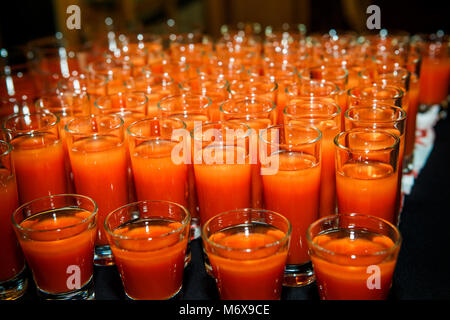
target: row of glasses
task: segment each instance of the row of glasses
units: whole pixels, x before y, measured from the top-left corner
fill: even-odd
[[[243,208],[261,208],[267,205],[265,187],[270,188],[270,184],[264,184],[264,180],[269,181],[268,175],[257,174],[262,170],[271,168],[266,165],[276,162],[271,159],[282,158],[280,164],[289,168],[294,165],[293,172],[298,169],[295,165],[295,158],[296,148],[303,148],[302,143],[298,144],[289,139],[296,139],[300,137],[289,137],[286,149],[278,156],[273,155],[269,156],[260,153],[260,136],[252,132],[256,130],[266,129],[270,126],[277,126],[283,132],[280,136],[286,139],[285,133],[295,126],[290,122],[314,123],[322,136],[320,149],[315,156],[320,160],[312,161],[316,167],[320,166],[320,179],[327,177],[332,182],[332,160],[324,160],[331,157],[332,152],[326,151],[326,144],[332,141],[333,134],[341,130],[349,130],[346,126],[345,121],[355,103],[360,105],[362,100],[372,101],[370,94],[382,92],[388,88],[384,83],[380,86],[369,85],[367,91],[372,91],[358,101],[353,98],[354,90],[350,93],[347,89],[353,87],[350,82],[355,83],[355,69],[365,70],[356,64],[350,65],[356,54],[341,57],[334,46],[341,46],[347,50],[369,50],[363,46],[352,46],[356,38],[350,37],[336,41],[334,36],[325,39],[317,38],[317,45],[311,49],[307,47],[306,54],[303,45],[306,43],[302,37],[297,41],[281,41],[282,45],[267,46],[263,48],[255,43],[256,36],[248,40],[245,34],[239,33],[224,36],[223,40],[218,43],[215,53],[210,43],[206,42],[202,44],[197,41],[187,41],[187,45],[174,45],[168,55],[158,49],[150,50],[144,61],[140,53],[140,43],[134,50],[124,49],[131,46],[125,45],[119,50],[112,46],[107,53],[98,61],[94,61],[88,65],[86,78],[82,73],[72,77],[72,81],[64,79],[58,83],[58,89],[66,95],[69,90],[78,95],[82,96],[82,92],[87,92],[88,106],[92,113],[96,115],[91,123],[86,125],[90,131],[83,139],[80,132],[80,141],[91,136],[96,140],[108,139],[108,130],[115,131],[113,124],[111,129],[105,122],[117,123],[113,119],[105,120],[113,114],[122,118],[123,124],[118,144],[110,147],[113,149],[119,145],[125,150],[126,165],[120,168],[126,167],[126,188],[118,187],[112,187],[107,192],[128,189],[126,204],[136,198],[137,188],[136,177],[141,177],[143,173],[138,169],[140,157],[149,162],[141,170],[151,169],[150,160],[155,160],[156,168],[160,168],[164,164],[173,164],[168,160],[161,163],[139,151],[139,146],[146,148],[150,146],[146,152],[156,152],[151,155],[159,155],[167,159],[169,154],[167,150],[173,150],[175,143],[168,138],[159,136],[161,125],[168,117],[176,123],[183,122],[189,138],[193,140],[192,146],[193,150],[190,154],[191,164],[187,164],[187,179],[184,180],[184,168],[178,178],[182,181],[187,181],[186,188],[181,187],[179,193],[187,189],[188,206],[194,220],[197,215],[197,221],[202,221],[201,217],[207,215],[211,212],[215,214],[229,210]],[[256,140],[257,147],[248,151],[246,145],[237,149],[235,145],[220,144],[221,148],[206,146],[199,147],[214,156],[220,149],[222,157],[237,155],[242,148],[248,159],[254,161],[248,166],[230,166],[226,163],[216,167],[212,166],[207,167],[202,163],[195,163],[197,154],[195,134],[191,131],[198,126],[197,121],[207,129],[211,126],[214,131],[223,131],[224,127],[230,127],[229,121],[233,121],[233,125],[246,126],[250,133],[244,135],[246,141]],[[366,180],[373,180],[387,176],[396,176],[397,185],[394,204],[398,206],[399,175],[398,170],[399,165],[395,166],[395,155],[386,165],[382,156],[374,160],[367,158],[362,158],[370,175]],[[71,185],[68,180],[72,179],[76,191],[76,184],[80,185],[80,175],[75,179],[73,168],[71,151],[82,151],[84,157],[89,158],[88,154],[96,152],[102,153],[110,149],[97,141],[91,144],[92,150],[75,150],[66,149],[67,143],[66,131],[59,129],[64,126],[60,124],[57,134],[62,142],[66,164],[68,159],[70,164],[70,173],[67,179],[68,165],[65,166],[66,179],[66,185]],[[216,211],[209,208],[209,201],[199,200],[205,193],[210,197],[218,198],[216,194],[209,193],[208,188],[220,188],[223,181],[232,181],[224,190],[232,195],[233,200],[222,204],[219,198],[214,204],[221,208]],[[154,125],[156,132],[150,133],[150,138],[142,134],[142,128],[140,133],[128,134],[125,131],[135,121],[145,118]],[[147,105],[137,117],[126,117],[135,111],[128,98],[137,91],[144,91],[143,95],[147,95]],[[305,228],[304,223],[299,223],[303,229],[299,233],[293,232],[295,246],[300,246],[299,251],[306,251]],[[334,109],[335,111],[325,115],[307,114],[292,111],[295,106],[301,109],[313,109],[318,105],[323,109]],[[214,169],[219,177],[213,184],[208,184],[206,179],[201,180],[201,170],[208,172]],[[332,194],[322,186],[329,183],[320,185],[318,198],[319,218],[323,199],[328,197],[324,194]],[[197,104],[186,98],[192,90],[205,98],[195,100],[207,102]],[[11,141],[17,138],[14,131],[21,131],[20,125],[16,123],[5,138]],[[380,94],[371,105],[371,111],[382,113],[378,110],[380,106],[379,99],[386,99]],[[338,82],[342,79],[333,74],[332,70],[344,71],[344,83]],[[355,170],[344,170],[338,174],[357,177],[353,174]],[[245,177],[243,187],[233,189],[239,182],[238,176]],[[388,216],[394,220],[398,213],[395,208]],[[292,265],[303,265],[305,259],[297,259]],[[242,197],[235,197],[236,190],[245,190]],[[402,123],[402,115],[389,121]],[[134,148],[137,161],[133,164],[133,153],[128,151]],[[386,172],[375,173],[374,168],[379,169],[386,167]],[[300,285],[307,282],[297,281],[300,277],[293,281],[293,285]],[[287,116],[291,111],[296,119],[286,120]],[[316,59],[325,66],[314,68],[317,63],[313,63]],[[393,104],[399,106],[406,106],[409,104],[398,104],[398,100],[394,98]],[[33,128],[31,136],[37,136],[39,129]],[[364,175],[364,167],[360,165],[358,174]],[[105,186],[110,180],[106,178],[99,182]],[[170,88],[163,96],[159,95],[164,88]],[[152,93],[156,94],[152,103],[148,96]],[[102,117],[105,121],[100,121],[100,129],[95,122]],[[379,123],[378,113],[375,117],[368,112],[364,115],[373,116]],[[340,117],[341,129],[337,129],[339,125],[335,117]],[[260,55],[265,49],[267,54],[263,60]],[[375,160],[383,162],[372,167],[367,164],[375,164]],[[400,149],[397,161],[403,157],[403,153]],[[99,226],[100,233],[104,233],[102,222]],[[119,42],[126,42],[126,38],[118,37]],[[77,138],[69,137],[70,143],[74,143]],[[375,58],[375,66],[385,65],[379,63]],[[99,219],[104,220],[105,214],[101,213]],[[381,41],[374,48],[379,51]],[[173,97],[174,93],[180,91],[181,95]],[[402,148],[404,138],[400,137],[400,144]],[[197,225],[195,238],[200,233]],[[406,84],[402,89],[404,95],[407,88]],[[240,170],[242,175],[232,176]],[[301,162],[307,162],[312,159],[301,159]],[[227,176],[237,179],[220,179]],[[12,155],[17,152],[18,147],[13,149]],[[410,88],[408,100],[412,100]],[[46,130],[42,130],[42,136],[47,134]],[[363,206],[359,206],[360,210],[366,211]],[[91,176],[96,176],[98,172],[93,172]],[[298,226],[294,218],[292,224]],[[375,193],[374,199],[381,196]],[[413,62],[411,68],[417,69]],[[335,209],[331,209],[330,213],[335,213]],[[164,81],[157,81],[157,76]],[[100,168],[97,175],[102,175]],[[334,200],[339,208],[339,201]],[[238,202],[247,204],[234,205]],[[67,119],[58,120],[65,123]],[[181,158],[189,159],[182,154]],[[200,189],[202,196],[197,195]],[[305,67],[309,67],[308,71],[304,71]],[[21,132],[22,137],[28,135]],[[287,194],[292,191],[288,187]],[[326,216],[326,208],[322,213]],[[39,105],[45,105],[41,100]],[[302,149],[301,154],[307,154]],[[110,157],[112,162],[116,157]],[[110,182],[110,187],[116,184]],[[133,170],[140,173],[135,175]],[[341,66],[335,68],[336,63]],[[166,71],[170,71],[167,78]],[[42,127],[49,127],[46,123]],[[373,135],[366,135],[365,139]],[[49,177],[53,176],[49,170]],[[284,174],[280,174],[280,181]],[[68,104],[77,104],[72,101]],[[46,117],[52,118],[47,113]],[[218,93],[216,98],[214,91]],[[348,91],[348,97],[344,96]],[[29,124],[29,120],[23,122]],[[236,100],[227,101],[231,98]],[[144,129],[147,125],[142,124]],[[280,88],[282,82],[284,87]],[[329,128],[330,124],[334,129]],[[163,86],[158,85],[163,82]],[[233,148],[237,150],[231,152]],[[25,181],[20,184],[25,185]],[[99,204],[99,208],[104,206]],[[295,43],[300,45],[291,45]]]
[[[135,275],[135,272],[132,272],[132,265],[135,264],[134,260],[129,258],[130,252],[130,245],[133,249],[134,244],[139,249],[136,251],[145,251],[146,245],[148,238],[145,238],[139,237],[139,231],[134,229],[143,229],[146,231],[144,233],[149,231],[149,226],[145,224],[147,223],[143,220],[143,225],[139,224],[142,222],[136,217],[136,209],[134,209],[132,218],[130,218],[131,221],[129,222],[125,219],[117,219],[120,220],[116,224],[120,224],[124,227],[118,227],[119,230],[116,229],[115,232],[119,233],[119,235],[115,241],[121,241],[115,244],[118,248],[117,247],[119,257],[120,265],[118,265],[118,267],[122,275],[127,294],[131,297],[138,298],[149,298],[162,297],[159,295],[154,296],[150,295],[145,295],[149,293],[148,286],[149,284],[147,284],[147,290],[145,290],[140,295],[139,291],[139,287],[136,283],[142,283],[142,277],[139,277],[140,280],[135,279],[134,281],[132,280]],[[227,289],[230,285],[229,281],[231,281],[227,279],[226,273],[230,271],[230,270],[226,271],[227,267],[226,265],[220,265],[220,262],[216,261],[215,258],[211,258],[214,260],[214,268],[213,266],[214,273],[216,276],[221,273],[225,272],[224,276],[226,277],[220,279],[225,282],[223,283],[225,284],[220,284],[220,290],[223,297],[223,298],[230,297],[235,297],[233,298],[240,297],[247,297],[244,292],[242,292],[243,296],[227,295],[226,293],[222,293],[222,291],[227,290],[229,289]],[[277,281],[271,281],[265,284],[271,286],[275,284],[276,287],[278,287],[278,290],[273,291],[279,295],[279,289],[280,285],[279,280],[280,270],[284,270],[282,269],[283,265],[282,263],[287,257],[287,255],[286,250],[282,250],[284,251],[281,251],[281,256],[277,258],[273,257],[274,258],[270,257],[270,258],[272,262],[278,261],[274,267],[274,268],[279,271],[275,273],[276,278],[274,279]],[[39,219],[35,219],[37,218],[33,216],[28,219],[25,219],[25,222],[30,222],[31,224],[28,228],[24,228],[27,226],[21,224],[21,227],[25,229],[29,229],[34,231],[33,227],[36,225],[45,228],[45,223],[44,223]],[[221,233],[219,240],[224,242],[226,238],[228,241],[223,243],[227,244],[228,246],[233,245],[236,241],[235,245],[239,245],[239,239],[235,239],[235,242],[231,238],[240,238],[233,234],[232,235],[230,240],[225,237]],[[315,188],[315,190],[310,190],[309,195],[314,194],[315,192],[316,198],[316,209],[314,209],[314,201],[311,201],[312,211],[316,211],[316,217],[317,219],[318,193],[318,188]],[[84,251],[86,254],[90,251],[85,249],[89,247],[89,243],[91,244],[91,249],[92,249],[95,237],[96,232],[88,232],[90,235],[89,240],[90,238],[90,242],[87,243]],[[33,262],[33,272],[38,272],[40,266],[40,262],[42,262],[43,261],[38,258],[35,259],[37,260]],[[297,127],[291,126],[289,131],[303,129],[313,130],[314,132],[314,130],[318,132],[318,131],[319,130],[308,127],[304,127],[298,126]],[[298,254],[302,255],[301,251],[305,252],[304,251],[304,249],[299,251],[297,250],[292,250],[292,252],[290,248],[289,254],[295,258],[293,259],[297,258]],[[42,218],[43,221],[48,221],[47,217],[41,217],[43,208],[41,204],[36,210],[40,213],[36,215]],[[59,208],[59,206],[54,204],[54,197],[50,197],[45,199],[46,201],[51,200],[52,209]],[[296,144],[295,147],[297,148],[303,144],[309,145],[307,144],[311,143],[308,141],[304,142],[296,140]],[[301,173],[303,169],[313,170],[309,173],[313,173],[313,171],[317,171],[317,167],[316,169],[308,167],[301,166],[300,170],[300,174]],[[178,230],[179,222],[176,227],[171,224],[172,225],[168,225],[169,229],[170,230]],[[272,237],[276,235],[276,240],[279,240],[283,237],[281,237],[276,233],[270,233],[271,238]],[[118,210],[120,211],[124,211],[127,216],[131,214],[126,208],[122,208]],[[320,174],[321,173],[315,175],[317,183],[318,185],[320,178]],[[61,220],[60,218],[62,224],[64,224],[64,217],[67,218],[67,214],[63,214]],[[51,286],[47,288],[48,291],[57,290],[63,290],[60,288],[54,289],[53,290]],[[181,252],[185,252],[185,246],[181,245],[180,244],[180,248]],[[79,241],[79,238],[77,242],[77,247],[81,246],[84,242]],[[79,227],[77,230],[79,232],[81,227],[77,220],[75,225]],[[55,258],[59,259],[58,256],[58,252],[56,252],[54,257],[53,255],[51,258]],[[129,224],[136,223],[139,225],[137,227],[133,227]],[[153,245],[156,245],[153,243],[148,243],[148,246],[153,249]],[[53,212],[53,221],[54,224],[56,219],[55,217],[56,213]],[[42,288],[46,287],[45,281],[43,281],[41,285]],[[157,290],[154,288],[158,288],[161,289],[161,286],[158,286],[154,287],[150,286],[153,290]],[[175,240],[179,238],[177,235],[173,241],[173,243],[179,243]],[[108,232],[108,222],[105,222],[105,227]],[[148,253],[142,252],[141,255],[147,256],[150,254]],[[83,270],[83,275],[87,273],[89,275],[89,271]],[[62,281],[58,281],[58,280],[54,283],[61,285]],[[303,158],[301,162],[304,162],[304,164],[309,165],[309,162],[305,162]],[[265,290],[260,292],[260,294],[268,293],[267,292],[267,290]],[[264,266],[268,268],[270,268],[270,264],[265,264]],[[172,233],[167,231],[167,227],[164,232],[169,232],[166,234],[170,235]],[[184,258],[186,256],[183,254],[177,256],[180,257]],[[269,248],[270,250],[268,251],[273,252],[275,248]],[[61,268],[56,267],[57,271],[61,272]],[[180,287],[175,285],[174,288],[179,290]],[[317,146],[313,146],[313,150],[317,150]],[[280,203],[279,199],[275,199],[276,203]],[[28,253],[24,246],[24,249],[27,253],[27,254],[31,256],[31,253]],[[150,280],[150,285],[154,284],[154,280],[152,281]],[[155,257],[152,258],[154,259],[145,260],[148,261],[154,261]],[[74,210],[72,205],[71,205],[69,210]],[[143,244],[139,245],[138,241],[144,242]],[[300,154],[301,158],[305,156],[303,153]],[[87,282],[83,280],[83,288],[85,288],[84,283]],[[84,295],[89,291],[84,291],[82,290]],[[231,258],[229,255],[228,258],[234,259],[236,258],[232,256]],[[30,209],[28,209],[27,211],[28,215],[30,213]],[[217,216],[213,216],[212,220],[217,218]],[[126,230],[123,231],[124,234],[122,236],[122,228]],[[223,145],[221,145],[220,150],[223,150]],[[33,245],[32,248],[38,247],[37,245]],[[286,151],[292,151],[292,148],[290,148]],[[286,175],[285,174],[281,174],[281,178]],[[114,216],[115,212],[114,212],[109,216]],[[261,252],[257,257],[261,258]],[[188,234],[185,234],[184,239],[186,239],[187,235]],[[226,250],[228,256],[229,254],[230,254],[228,250]],[[49,296],[55,298],[54,294]],[[275,155],[270,154],[270,157],[273,157]],[[217,143],[212,146],[217,147]],[[231,145],[227,144],[226,146],[227,148]],[[293,218],[292,216],[290,220],[294,220],[294,216]],[[170,284],[170,282],[166,281],[166,284]],[[176,281],[176,283],[180,284],[180,281]],[[314,140],[318,141],[316,137],[313,141],[314,143]],[[37,222],[33,220],[38,220],[39,222],[35,223]],[[69,232],[69,228],[65,229]],[[230,231],[228,227],[226,231]],[[168,243],[164,241],[164,245]],[[281,249],[285,246],[283,245],[282,244]],[[153,254],[155,250],[151,250]],[[37,241],[41,240],[43,240],[38,238]],[[172,253],[174,253],[174,250],[171,250]],[[383,289],[385,289],[385,287],[383,284]],[[72,295],[71,295],[70,297],[76,297]],[[279,134],[278,130],[276,134]],[[299,177],[302,179],[305,177]],[[61,230],[59,227],[57,230]],[[78,234],[77,234],[77,236],[82,236]],[[74,265],[70,265],[71,268]],[[177,276],[174,273],[173,276]],[[264,295],[260,296],[264,298]],[[85,218],[82,218],[78,217],[78,218],[83,219]],[[285,234],[280,234],[283,236]],[[262,241],[265,243],[264,241],[268,241],[266,240]],[[141,211],[142,209],[137,210]],[[29,259],[33,259],[31,258],[26,258]],[[28,204],[26,205],[30,205],[32,204]],[[146,205],[144,205],[145,209]],[[153,211],[157,211],[159,210],[155,210]],[[167,225],[163,225],[163,227],[165,226]],[[122,259],[124,261],[120,261]],[[177,290],[175,290],[176,294]],[[33,200],[32,205],[34,202]],[[261,227],[262,229],[262,226],[258,226]],[[218,235],[215,236],[219,237]],[[139,256],[139,253],[135,253],[138,254]],[[249,170],[248,173],[250,173]],[[246,175],[249,176],[249,174]],[[160,218],[160,216],[157,217]],[[44,226],[41,225],[44,224]],[[269,233],[266,234],[269,235]],[[85,237],[87,237],[86,234]],[[28,237],[27,240],[29,240]],[[270,289],[269,292],[271,292]],[[320,131],[319,134],[320,136]],[[221,157],[223,156],[222,154]],[[37,202],[40,200],[36,201]],[[113,218],[108,218],[111,219]],[[144,226],[146,227],[141,227]],[[131,227],[131,232],[130,230]],[[259,228],[258,231],[259,233]],[[126,249],[128,250],[123,250]],[[81,255],[84,256],[86,255]],[[239,259],[240,260],[243,258]],[[181,264],[176,264],[179,265]],[[129,281],[130,283],[127,282]],[[320,172],[320,168],[319,171]],[[281,269],[280,268],[281,265]]]

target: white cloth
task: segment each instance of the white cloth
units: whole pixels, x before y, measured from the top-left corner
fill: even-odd
[[[435,139],[435,134],[434,127],[439,118],[440,107],[436,105],[430,108],[426,113],[418,113],[416,125],[416,138],[414,151],[413,168],[412,172],[403,175],[402,180],[402,192],[405,196],[410,193],[414,184],[415,180],[424,166],[433,148]]]

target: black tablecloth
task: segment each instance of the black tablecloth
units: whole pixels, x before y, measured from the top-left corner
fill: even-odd
[[[401,248],[390,294],[389,300],[434,299],[450,299],[450,230],[446,228],[450,227],[450,119],[438,121],[435,128],[436,138],[434,147],[425,166],[416,180],[411,193],[406,197],[399,228],[403,237],[403,243]],[[183,288],[179,298],[185,300],[217,300],[218,296],[214,280],[206,274],[204,267],[201,240],[195,240],[191,243],[192,255],[192,261],[185,271]],[[96,300],[126,300],[120,278],[116,269],[113,265],[112,267],[96,267],[94,273]],[[316,284],[300,288],[283,288],[282,300],[319,300]],[[20,300],[37,300],[34,287],[32,283],[27,292]]]

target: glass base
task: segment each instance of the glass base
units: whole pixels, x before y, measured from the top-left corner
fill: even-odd
[[[283,286],[290,287],[302,287],[310,284],[315,281],[315,277],[311,261],[301,265],[286,265],[283,281]]]
[[[28,280],[26,274],[26,268],[23,268],[21,272],[20,272],[13,278],[9,280],[0,283],[0,300],[15,300],[19,298],[24,295],[28,286]]]
[[[112,252],[109,245],[105,245],[101,246],[96,246],[94,252],[94,265],[97,266],[110,266],[115,264],[113,257]]]
[[[160,300],[165,300],[170,301],[179,300],[181,298],[182,294],[182,284],[179,289],[170,297],[166,299],[162,299]],[[125,291],[125,296],[127,300],[137,301],[139,299],[135,299],[131,297]]]
[[[70,292],[64,293],[49,293],[42,290],[38,289],[38,296],[43,299],[48,300],[95,300],[94,280],[92,276],[88,282],[84,286],[79,289]]]
[[[190,239],[193,240],[197,239],[201,237],[201,230],[199,218],[193,218],[191,219],[190,230]]]
[[[413,167],[414,155],[412,154],[410,155],[406,155],[404,156],[402,170],[403,174],[408,174],[412,172],[413,171]]]

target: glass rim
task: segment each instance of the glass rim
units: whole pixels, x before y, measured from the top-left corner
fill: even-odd
[[[301,95],[295,93],[289,92],[289,88],[291,88],[295,86],[303,86],[302,81],[306,81],[310,83],[314,82],[315,83],[327,85],[334,88],[333,91],[328,94],[324,96],[317,96],[319,97],[335,96],[336,95],[341,91],[338,85],[331,81],[322,79],[304,79],[300,78],[298,82],[295,82],[285,87],[285,93],[290,96],[299,96]],[[305,95],[304,98],[311,97],[317,97],[313,95]],[[325,87],[323,86],[318,86],[321,87]]]
[[[111,94],[103,95],[100,96],[95,99],[94,104],[95,107],[100,110],[108,110],[111,108],[105,108],[105,106],[99,104],[99,100],[104,99],[106,99],[106,101],[112,97],[117,96],[124,97],[125,99],[129,96],[134,95],[138,95],[143,96],[144,100],[135,104],[131,107],[126,106],[125,108],[122,107],[118,109],[120,109],[126,111],[131,111],[136,108],[146,105],[149,101],[147,94],[143,91],[133,91],[129,92],[120,92]]]
[[[378,103],[374,102],[374,103],[370,105],[356,106],[349,107],[345,112],[344,117],[349,120],[352,121],[363,123],[370,123],[374,122],[383,123],[391,123],[398,122],[406,120],[407,116],[407,112],[402,108],[394,105],[392,104],[382,103]],[[386,109],[393,109],[399,112],[399,116],[397,119],[383,120],[374,120],[374,121],[362,119],[356,119],[350,116],[349,113],[354,110],[371,109],[373,109],[371,110],[378,109],[376,108],[385,110]]]
[[[205,142],[202,137],[201,141],[197,139],[196,138],[194,134],[196,131],[196,129],[201,128],[203,133],[203,127],[208,126],[223,124],[225,124],[231,126],[238,126],[247,128],[245,136],[239,137],[239,139],[246,139],[250,137],[252,132],[252,129],[246,123],[242,122],[219,121],[213,121],[215,122],[205,122],[199,125],[194,127],[190,132],[190,135],[193,140],[197,142]]]
[[[191,220],[191,216],[188,209],[182,205],[175,202],[163,200],[142,200],[138,201],[124,205],[108,213],[104,220],[103,224],[106,232],[112,237],[116,239],[125,240],[150,240],[159,239],[174,234],[179,233],[188,226]],[[114,230],[110,229],[107,223],[113,215],[129,208],[143,204],[147,204],[158,203],[166,204],[172,206],[178,207],[186,215],[181,222],[182,226],[178,228],[163,234],[161,234],[155,237],[140,237],[126,236],[114,233]]]
[[[64,131],[72,135],[82,136],[86,135],[93,136],[97,136],[102,134],[96,133],[89,133],[89,134],[78,131],[74,131],[69,129],[69,126],[77,122],[75,121],[79,121],[83,120],[84,121],[100,117],[105,118],[114,118],[119,120],[119,123],[115,126],[111,128],[108,129],[108,131],[116,130],[119,129],[124,126],[124,120],[120,115],[116,114],[108,114],[104,115],[88,115],[84,116],[76,117],[68,121],[64,127]]]
[[[402,236],[398,228],[388,221],[384,219],[375,216],[358,213],[340,213],[324,217],[323,217],[315,221],[307,228],[306,237],[308,243],[313,247],[317,249],[322,252],[326,253],[333,256],[350,257],[368,257],[373,256],[386,255],[394,251],[401,245],[402,241]],[[394,231],[397,236],[397,239],[395,239],[393,246],[370,254],[351,254],[337,253],[330,250],[324,248],[316,243],[314,243],[311,237],[312,229],[317,226],[325,222],[341,218],[342,217],[360,217],[384,223],[386,225]],[[357,229],[355,228],[346,228],[349,229]]]
[[[326,118],[328,119],[332,119],[336,117],[340,114],[341,114],[342,110],[337,103],[330,101],[325,101],[325,98],[321,97],[317,98],[304,97],[306,98],[299,98],[300,101],[292,103],[287,104],[285,108],[283,110],[283,115],[291,116],[295,118],[296,119],[300,118],[302,119],[304,118],[300,115],[296,115],[288,114],[287,112],[287,108],[299,104],[306,104],[310,105],[313,103],[322,103],[328,105],[330,105],[336,108],[336,112],[335,112],[331,114],[326,114]],[[306,118],[304,119],[308,119],[310,118]]]
[[[275,102],[269,99],[257,97],[246,97],[244,98],[235,98],[229,99],[223,102],[219,107],[219,111],[225,114],[230,115],[246,114],[257,115],[255,116],[260,115],[267,114],[275,110],[276,106]],[[228,111],[223,108],[226,105],[233,103],[233,104],[237,104],[247,102],[247,101],[251,101],[251,102],[255,101],[258,103],[263,103],[270,106],[270,108],[271,109],[254,112],[248,113],[250,112],[232,112]]]
[[[56,109],[60,110],[69,109],[73,109],[74,106],[78,106],[83,102],[71,103],[67,103],[67,99],[70,98],[84,99],[88,99],[88,94],[84,89],[80,89],[79,93],[72,91],[68,91],[66,90],[62,91],[58,91],[55,93],[50,93],[42,95],[34,101],[34,105],[37,110],[49,110],[49,108],[53,108],[54,102],[60,102]],[[49,107],[48,104],[52,105]]]
[[[46,196],[37,198],[23,204],[16,209],[11,216],[11,220],[14,227],[22,232],[37,232],[41,233],[61,230],[65,230],[84,224],[89,221],[98,214],[98,207],[96,202],[90,197],[78,194],[58,194],[54,195]],[[81,221],[70,225],[69,226],[52,228],[53,229],[37,230],[23,227],[17,223],[15,217],[17,213],[26,207],[36,202],[48,199],[57,198],[67,197],[80,198],[84,199],[94,205],[93,210],[88,210],[91,211],[90,215]],[[38,213],[52,211],[58,211],[65,208],[52,208]],[[79,208],[85,211],[89,211],[81,208]],[[29,217],[35,216],[34,214]]]
[[[137,138],[143,138],[143,139],[147,138],[151,139],[155,137],[152,137],[144,135],[140,135],[132,132],[130,129],[135,126],[139,124],[153,120],[157,120],[157,121],[161,120],[166,121],[180,122],[182,126],[181,128],[176,128],[179,129],[186,129],[187,125],[184,121],[178,118],[174,117],[164,117],[158,116],[156,117],[146,118],[138,120],[132,123],[127,127],[126,132],[131,136]]]
[[[384,129],[370,128],[357,128],[345,131],[338,134],[333,140],[335,147],[339,147],[337,148],[348,151],[364,151],[375,152],[393,150],[399,145],[400,141],[400,137]],[[342,136],[350,134],[351,133],[381,133],[394,138],[394,143],[389,146],[376,149],[372,149],[368,150],[364,149],[358,149],[347,147],[342,145],[339,141]]]
[[[0,140],[0,145],[2,145],[4,146],[6,150],[4,151],[0,154],[0,158],[1,158],[9,154],[11,154],[13,148],[11,144],[8,142],[4,140]]]
[[[267,248],[273,247],[277,245],[281,244],[289,240],[292,232],[292,226],[289,220],[284,216],[276,212],[269,210],[263,209],[246,208],[240,209],[229,210],[221,213],[212,217],[205,222],[201,228],[201,232],[203,240],[213,247],[229,251],[250,252]],[[206,229],[213,220],[224,216],[233,213],[246,213],[249,212],[257,212],[268,213],[272,215],[276,216],[282,219],[282,221],[287,223],[288,229],[284,236],[280,239],[265,245],[253,248],[232,248],[222,245],[218,244],[211,240],[206,235]]]
[[[230,80],[227,90],[231,95],[237,95],[236,91],[232,91],[232,84],[238,82],[247,84],[248,83],[252,83],[246,79],[235,79],[231,81]],[[266,79],[273,84],[272,88],[267,92],[259,93],[257,96],[276,92],[278,89],[278,83],[276,80],[272,80],[269,78],[270,79]],[[255,79],[259,81],[263,84],[266,85],[264,84],[268,83],[259,77],[251,77],[251,79]],[[242,66],[244,73],[246,69],[245,66]]]
[[[302,76],[302,72],[319,69],[320,70],[328,71],[330,69],[339,69],[344,71],[344,74],[336,78],[336,80],[343,80],[349,77],[349,73],[348,69],[340,65],[333,65],[329,66],[321,65],[319,66],[309,67],[298,70],[298,75],[300,79],[305,80],[322,80],[320,79],[313,79],[308,77],[304,77]],[[322,79],[328,81],[333,82],[333,80]]]
[[[175,82],[173,78],[167,73],[153,73],[150,71],[145,69],[151,67],[149,66],[145,66],[141,68],[141,73],[136,76],[132,76],[129,80],[124,81],[126,85],[127,83],[133,83],[137,79],[141,80],[142,79],[157,79],[162,80],[160,79],[165,79],[168,81],[165,83],[163,83],[163,85],[170,86],[174,84],[175,84]],[[159,82],[157,85],[161,85]]]
[[[44,132],[50,128],[56,127],[60,122],[60,117],[56,114],[44,109],[39,111],[39,110],[26,114],[14,113],[5,118],[2,122],[2,129],[8,133],[18,133],[28,135],[37,133]],[[6,125],[10,120],[20,118],[38,116],[49,116],[54,117],[54,121],[48,125],[42,128],[35,129],[29,130],[25,129],[7,128]]]
[[[193,81],[200,79],[206,79],[206,81],[210,81],[215,84],[219,84],[219,81],[223,82],[223,86],[219,87],[219,89],[228,89],[229,85],[229,81],[224,77],[218,76],[220,77],[211,77],[211,75],[202,74],[198,74],[198,76],[189,78],[185,80],[178,83],[178,87],[182,90],[187,92],[192,89],[188,86],[187,88],[185,85],[190,82]]]
[[[395,67],[393,70],[385,73],[381,73],[381,76],[385,75],[400,74],[401,76],[399,80],[407,80],[411,72],[407,69],[403,67]],[[358,76],[363,79],[365,80],[369,80],[372,78],[364,72],[369,72],[369,68],[364,68],[358,72]],[[386,79],[382,77],[381,79],[373,79],[376,83],[377,81],[375,80],[381,80]]]
[[[404,90],[398,86],[388,85],[376,86],[378,85],[361,85],[348,89],[346,94],[350,97],[361,100],[369,100],[373,101],[374,100],[378,101],[379,100],[381,101],[386,100],[399,99],[404,97]],[[392,97],[385,98],[381,98],[377,97],[378,98],[365,97],[357,96],[353,93],[358,90],[363,91],[364,89],[368,89],[369,88],[376,88],[384,90],[391,90],[396,92],[396,96]]]
[[[161,107],[161,103],[164,103],[171,100],[186,97],[192,97],[201,99],[205,99],[208,103],[199,107],[198,110],[205,110],[211,106],[212,102],[211,98],[207,96],[203,95],[187,93],[183,93],[185,94],[179,94],[171,95],[164,97],[160,100],[157,103],[157,108],[162,111],[172,111],[169,109]]]
[[[259,135],[259,139],[264,143],[268,145],[272,145],[281,146],[288,145],[292,147],[299,147],[303,146],[312,145],[322,140],[322,133],[319,129],[314,126],[300,124],[284,123],[282,124],[274,125],[267,128],[261,130]],[[290,144],[282,143],[276,143],[268,141],[267,141],[262,137],[263,133],[276,128],[278,129],[286,126],[311,130],[315,131],[318,134],[317,137],[311,140],[301,143]]]

